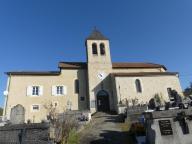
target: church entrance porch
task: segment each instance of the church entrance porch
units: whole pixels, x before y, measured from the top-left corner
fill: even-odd
[[[98,92],[97,97],[97,111],[107,112],[110,111],[109,100],[109,96],[107,92],[103,90],[102,90]]]

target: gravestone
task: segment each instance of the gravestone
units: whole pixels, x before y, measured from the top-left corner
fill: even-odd
[[[171,121],[169,120],[159,120],[158,123],[159,121],[159,126],[161,134],[162,135],[173,135],[173,133],[171,125]]]
[[[19,104],[15,106],[11,109],[10,120],[11,124],[23,124],[25,121],[25,110],[23,106]]]
[[[144,113],[145,117],[146,133],[147,144],[192,144],[192,110],[191,108],[189,109],[179,109],[163,111],[156,111],[149,113]]]

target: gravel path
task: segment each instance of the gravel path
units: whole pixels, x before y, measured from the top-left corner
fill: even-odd
[[[80,144],[126,144],[129,143],[125,141],[127,141],[127,132],[123,132],[121,129],[118,115],[114,115],[98,112],[100,113],[97,113],[92,117],[93,119],[91,123],[80,133]]]

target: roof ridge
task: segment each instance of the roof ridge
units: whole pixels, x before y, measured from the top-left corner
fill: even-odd
[[[108,38],[103,35],[98,29],[94,29],[90,35],[85,39],[88,40],[108,40]]]

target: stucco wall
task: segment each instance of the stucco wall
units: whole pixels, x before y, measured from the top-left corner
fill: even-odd
[[[165,70],[161,68],[134,68],[122,69],[118,68],[120,69],[112,69],[112,72],[115,73],[125,73],[140,72],[165,72]]]
[[[182,94],[182,91],[179,80],[177,76],[145,76],[141,77],[115,77],[115,80],[118,102],[120,101],[120,95],[122,100],[126,98],[129,100],[136,98],[138,98],[139,102],[140,103],[144,103],[149,102],[150,99],[157,93],[163,96],[163,98],[167,101],[169,100],[168,95],[167,88],[171,88],[176,90],[178,93]],[[138,93],[136,90],[135,81],[137,79],[139,79],[141,83],[142,89],[142,93]],[[120,85],[120,89],[119,87]]]
[[[63,110],[67,108],[67,102],[70,101],[72,102],[72,110],[80,110],[87,109],[87,77],[86,70],[62,70],[60,75],[56,76],[23,76],[11,76],[8,99],[7,104],[7,115],[9,119],[11,108],[16,105],[19,104],[23,105],[25,109],[25,120],[31,119],[29,120],[33,121],[38,122],[46,118],[47,113],[45,108],[44,107],[45,104],[49,104],[52,102],[58,102],[57,110],[59,113],[65,111]],[[38,85],[43,86],[43,95],[39,96],[27,96],[27,88],[28,86],[32,86],[34,85]],[[67,88],[67,94],[63,96],[52,96],[52,86],[55,85],[65,85]],[[74,81],[75,79],[79,79],[79,83],[80,89],[79,94],[75,93]],[[39,104],[40,106],[40,111],[34,112],[32,112],[31,108],[32,104]],[[80,96],[84,96],[85,100],[84,101],[80,101]]]

